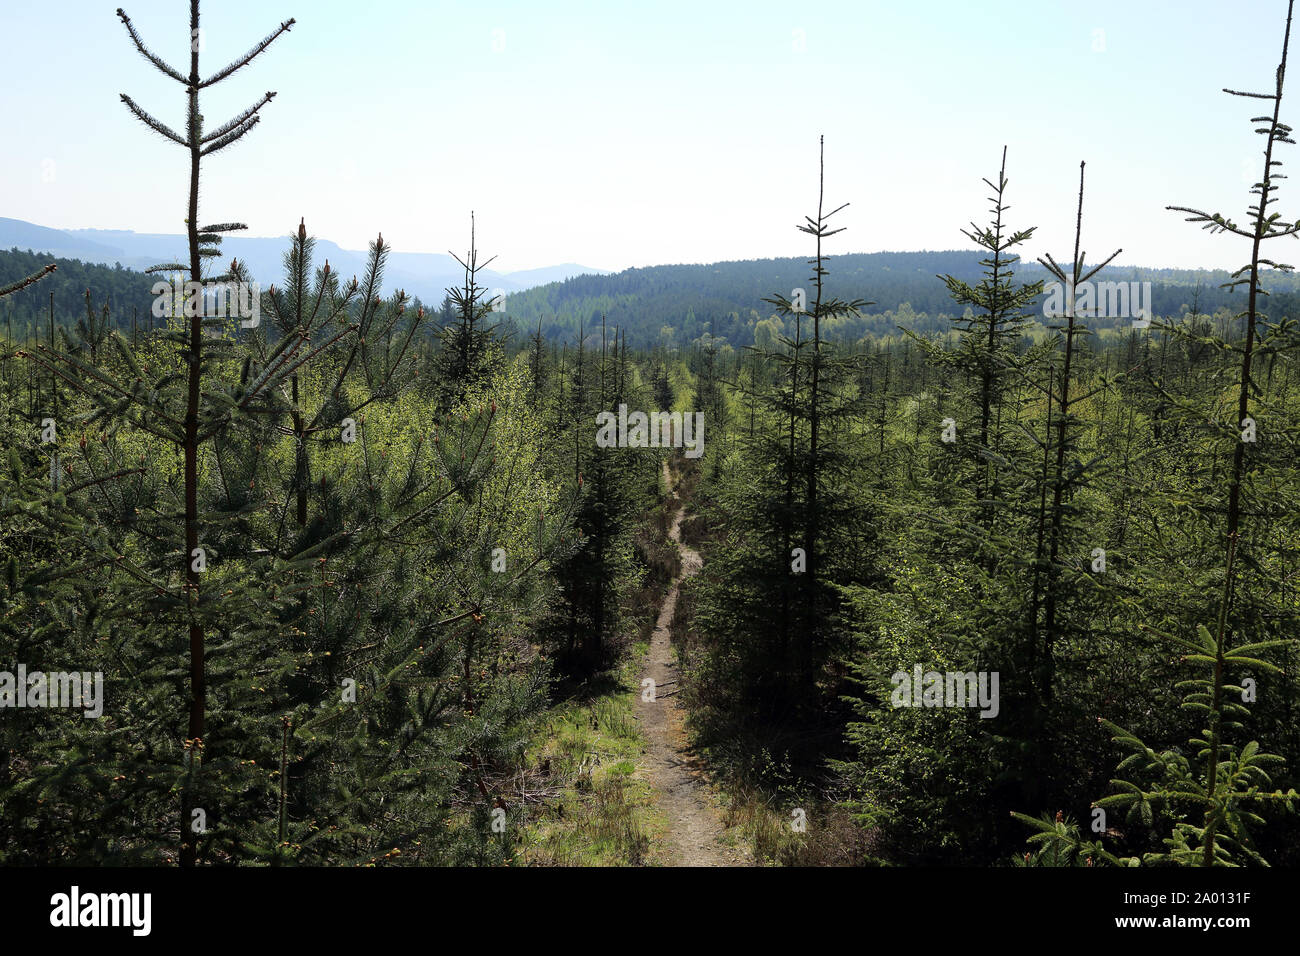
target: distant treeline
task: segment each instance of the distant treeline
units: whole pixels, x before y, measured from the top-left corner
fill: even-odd
[[[774,291],[810,287],[808,263],[794,257],[696,265],[668,265],[631,269],[612,275],[586,275],[512,294],[506,299],[506,312],[521,328],[535,333],[540,319],[543,337],[553,341],[574,341],[579,325],[598,327],[603,315],[608,326],[626,330],[628,344],[638,347],[681,347],[709,333],[737,347],[754,344],[759,323],[770,319],[775,311],[763,300]],[[955,307],[939,275],[949,274],[970,282],[980,281],[980,254],[974,250],[856,254],[833,257],[837,294],[846,298],[863,297],[872,303],[860,317],[839,322],[824,336],[840,342],[898,334],[899,312],[908,328],[923,334],[948,330]],[[1113,268],[1106,270],[1109,281],[1150,281],[1154,312],[1161,316],[1176,316],[1194,304],[1200,312],[1211,314],[1223,307],[1237,312],[1244,307],[1244,295],[1219,287],[1231,278],[1226,270]],[[1300,283],[1294,275],[1269,272],[1264,285],[1275,293],[1270,305],[1277,316],[1300,314]],[[1015,269],[1024,281],[1051,278],[1037,262],[1022,262]],[[1094,328],[1128,325],[1128,321],[1098,320]],[[793,320],[786,318],[784,331],[793,334]]]
[[[97,313],[108,303],[114,323],[128,330],[134,313],[144,327],[148,326],[153,298],[150,290],[156,278],[118,265],[110,267],[74,259],[55,258],[40,252],[12,250],[0,252],[0,286],[36,272],[52,261],[59,267],[41,282],[6,297],[0,309],[0,321],[5,323],[7,334],[20,341],[37,330],[45,331],[52,293],[56,322],[65,323],[72,317],[85,314],[87,289]]]
[[[770,344],[782,334],[794,335],[794,318],[779,319],[765,300],[774,290],[810,286],[807,261],[797,257],[695,265],[669,265],[630,269],[613,275],[585,275],[508,295],[505,312],[495,315],[512,351],[524,347],[540,325],[543,338],[552,343],[576,343],[580,325],[590,331],[602,323],[625,332],[628,345],[641,348],[689,346],[709,334],[735,347]],[[900,326],[923,335],[948,333],[955,308],[939,275],[949,274],[970,282],[980,281],[979,253],[972,250],[859,254],[835,257],[838,295],[865,298],[871,303],[859,316],[833,320],[821,330],[824,339],[843,342],[876,341],[900,335]],[[0,252],[0,285],[30,275],[52,260],[59,268],[43,282],[6,298],[0,318],[15,341],[46,329],[52,292],[57,323],[85,314],[87,289],[97,313],[109,304],[111,325],[128,331],[134,316],[142,329],[150,327],[153,298],[150,290],[156,278],[119,265],[112,267],[14,249]],[[1177,316],[1194,307],[1208,316],[1223,308],[1235,313],[1244,307],[1244,296],[1220,287],[1231,279],[1228,271],[1130,268],[1107,270],[1110,282],[1151,282],[1152,307],[1158,316]],[[1288,273],[1268,272],[1264,284],[1274,292],[1268,305],[1275,318],[1300,315],[1300,278]],[[1038,262],[1017,265],[1017,275],[1028,282],[1047,276]],[[1129,327],[1128,319],[1099,319],[1090,323],[1095,330]],[[434,309],[436,326],[450,321],[451,309],[446,299]]]

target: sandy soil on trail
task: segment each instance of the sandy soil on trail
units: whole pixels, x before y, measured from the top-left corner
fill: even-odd
[[[682,572],[671,588],[659,612],[643,675],[655,681],[656,699],[651,702],[643,700],[640,686],[636,692],[636,713],[647,747],[641,768],[657,792],[658,804],[667,821],[660,856],[666,864],[678,866],[723,866],[752,865],[745,850],[727,845],[721,840],[726,828],[715,806],[698,758],[687,749],[683,708],[678,699],[678,668],[669,633],[682,579],[696,572],[703,564],[698,553],[680,542],[680,528],[684,509],[677,510],[669,536],[677,544],[682,558]],[[670,488],[672,483],[666,462],[663,468]]]

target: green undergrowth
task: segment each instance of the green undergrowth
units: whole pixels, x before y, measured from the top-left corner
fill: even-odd
[[[541,720],[527,756],[531,803],[522,841],[522,862],[543,866],[635,866],[653,863],[651,848],[655,834],[663,829],[656,816],[653,787],[637,770],[644,743],[634,713],[636,673],[647,652],[646,644],[635,644],[617,667],[592,678],[571,698],[558,704]]]

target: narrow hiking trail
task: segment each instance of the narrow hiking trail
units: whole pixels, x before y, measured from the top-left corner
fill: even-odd
[[[742,848],[729,846],[721,840],[727,830],[714,803],[699,758],[688,749],[684,723],[685,711],[678,698],[680,688],[678,666],[669,631],[676,606],[681,580],[695,573],[703,565],[699,553],[681,543],[680,530],[685,508],[678,508],[668,535],[681,552],[681,571],[666,596],[658,616],[642,677],[654,680],[655,700],[645,701],[640,687],[636,692],[636,716],[647,746],[642,768],[657,793],[658,805],[667,822],[660,854],[664,863],[676,866],[723,866],[752,865],[748,855]],[[662,469],[673,499],[679,499],[666,461]]]

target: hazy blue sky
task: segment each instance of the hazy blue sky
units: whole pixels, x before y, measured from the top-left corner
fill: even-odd
[[[1029,255],[1070,253],[1079,160],[1087,160],[1084,247],[1096,258],[1123,246],[1122,264],[1237,267],[1250,253],[1237,239],[1209,236],[1162,207],[1194,204],[1243,219],[1263,143],[1246,120],[1267,107],[1221,93],[1221,87],[1270,91],[1284,31],[1285,0],[1103,0],[1089,3],[1016,0],[845,2],[472,3],[317,0],[207,0],[201,73],[214,73],[290,16],[299,22],[251,65],[204,95],[209,129],[273,89],[279,94],[246,140],[206,160],[201,219],[248,221],[251,235],[285,235],[305,216],[311,233],[360,249],[378,231],[403,251],[444,252],[467,244],[470,209],[478,214],[480,243],[505,271],[570,261],[600,268],[806,254],[810,243],[793,226],[816,208],[817,135],[826,134],[827,202],[853,204],[837,218],[849,231],[830,240],[829,252],[968,248],[958,229],[985,218],[987,187],[1007,143],[1012,225],[1040,227]],[[189,168],[185,152],[142,127],[117,100],[123,91],[178,130],[184,125],[184,90],[137,55],[115,14],[116,0],[30,3],[0,0],[0,106],[6,118],[0,161],[0,215],[52,226],[182,232]],[[124,0],[127,12],[153,50],[177,65],[188,63],[187,0]],[[1300,127],[1300,91],[1289,92],[1282,116]],[[1300,219],[1300,178],[1278,208]],[[1282,157],[1300,171],[1294,146]],[[1300,260],[1289,244],[1277,258]]]

